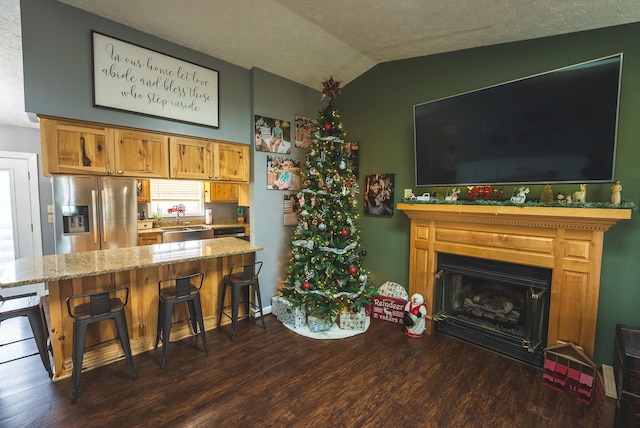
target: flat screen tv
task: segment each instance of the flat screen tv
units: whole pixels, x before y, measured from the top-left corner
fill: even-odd
[[[614,178],[617,124],[622,54],[617,54],[473,91],[420,104],[414,106],[414,123],[416,174],[416,186],[453,186],[457,185],[579,183],[612,182]]]

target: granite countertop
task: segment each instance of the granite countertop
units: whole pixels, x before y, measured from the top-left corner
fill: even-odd
[[[0,289],[4,288],[50,281],[55,281],[137,269],[204,259],[250,253],[263,250],[263,247],[252,244],[245,240],[229,237],[225,238],[198,240],[114,249],[78,252],[70,254],[62,254],[18,259],[12,262],[5,262],[0,269]]]

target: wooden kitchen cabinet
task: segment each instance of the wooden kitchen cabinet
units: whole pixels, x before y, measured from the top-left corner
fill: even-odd
[[[220,181],[249,182],[249,145],[219,142],[214,142],[213,149],[213,155],[214,159],[213,168],[213,180]]]
[[[133,130],[114,128],[99,124],[61,119],[41,117],[41,140],[43,156],[43,175],[60,174],[108,175],[132,177],[168,178],[169,159],[168,154],[168,136],[156,133]]]
[[[108,170],[113,170],[115,161],[113,147],[114,142],[113,130],[105,126],[95,124],[45,118],[41,116],[40,121],[43,170],[43,174],[49,177],[52,173],[71,174],[83,174],[106,175]]]
[[[170,137],[169,141],[170,177],[175,178],[197,180],[211,180],[213,177],[213,142],[209,140],[181,137]]]
[[[137,203],[151,203],[150,188],[150,180],[137,180]]]
[[[162,232],[151,232],[147,233],[140,233],[138,236],[138,246],[150,245],[163,243],[163,236]]]
[[[165,178],[169,178],[169,161],[168,136],[157,133],[125,129],[115,129],[115,159],[116,163],[115,176],[121,176],[136,177]]]
[[[204,184],[204,203],[219,202],[238,202],[239,198],[239,185],[230,183],[206,182]]]

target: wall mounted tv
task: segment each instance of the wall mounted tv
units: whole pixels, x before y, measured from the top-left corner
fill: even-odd
[[[414,106],[416,186],[452,186],[456,185],[582,183],[610,182],[614,180],[617,124],[622,54],[612,56],[578,64],[485,88],[420,104]]]

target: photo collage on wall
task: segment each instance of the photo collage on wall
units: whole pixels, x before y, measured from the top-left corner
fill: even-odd
[[[394,174],[374,174],[365,176],[366,188],[364,196],[364,210],[365,214],[384,216],[393,216],[394,186]]]
[[[268,155],[267,158],[267,189],[278,190],[300,190],[301,186],[300,167],[300,161],[295,159]]]

